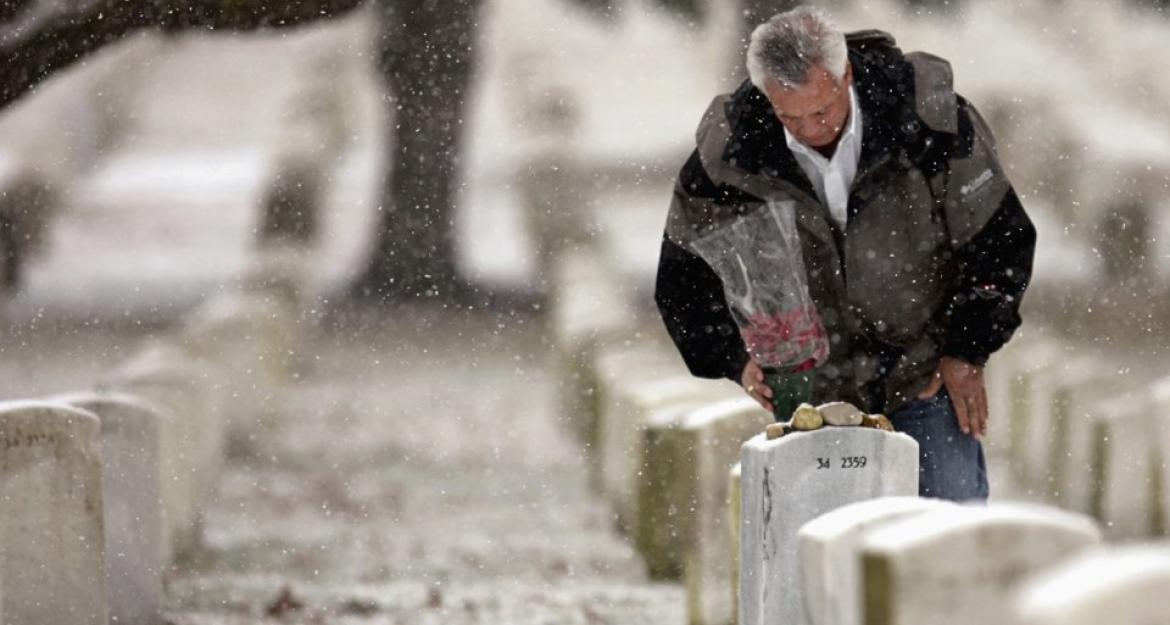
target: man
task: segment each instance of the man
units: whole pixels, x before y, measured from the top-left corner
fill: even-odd
[[[925,53],[902,54],[891,36],[875,30],[843,35],[820,10],[801,7],[772,17],[753,32],[746,59],[750,80],[712,103],[696,134],[698,146],[681,170],[669,214],[659,265],[656,300],[667,328],[692,373],[704,377],[726,377],[741,384],[749,395],[770,410],[770,393],[758,363],[749,355],[728,304],[725,287],[742,276],[720,275],[698,250],[699,239],[768,209],[794,211],[808,289],[829,341],[829,358],[812,372],[813,402],[845,400],[871,412],[888,413],[896,428],[913,436],[921,446],[921,495],[955,500],[986,499],[988,492],[981,439],[987,428],[987,406],[982,371],[989,355],[1003,345],[1020,323],[1018,308],[1030,275],[1036,233],[997,160],[990,131],[972,105],[953,91],[949,63]]]

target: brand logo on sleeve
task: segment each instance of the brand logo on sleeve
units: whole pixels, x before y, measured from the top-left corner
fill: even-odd
[[[985,186],[993,177],[993,173],[990,169],[986,169],[973,180],[960,188],[960,193],[965,196]]]

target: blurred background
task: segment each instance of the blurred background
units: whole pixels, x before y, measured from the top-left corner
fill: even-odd
[[[742,80],[741,42],[750,25],[785,3],[685,0],[411,1],[364,6],[322,0],[309,15],[270,16],[244,2],[217,13],[196,3],[174,5],[188,17],[147,16],[109,35],[103,46],[80,46],[64,61],[41,62],[23,18],[52,38],[54,22],[29,15],[57,5],[29,0],[9,21],[4,51],[10,55],[0,132],[0,177],[9,193],[0,217],[8,314],[45,306],[107,314],[130,306],[179,307],[240,272],[247,252],[263,244],[293,242],[311,256],[312,292],[370,300],[466,299],[467,292],[544,296],[551,251],[583,241],[599,247],[642,290],[653,272],[671,178],[690,149],[698,117],[712,97]],[[952,60],[958,90],[976,103],[993,124],[1008,171],[1042,230],[1036,281],[1164,281],[1170,261],[1164,219],[1170,139],[1164,107],[1168,94],[1166,8],[1158,2],[1068,2],[824,2],[846,29],[881,28],[894,34],[903,50],[927,50]]]
[[[20,0],[0,8],[0,399],[46,395],[93,384],[145,340],[158,340],[207,299],[256,280],[257,267],[284,266],[297,285],[296,325],[310,337],[291,352],[293,383],[270,398],[267,411],[292,415],[269,441],[246,429],[228,437],[224,479],[207,504],[206,536],[169,591],[175,619],[257,614],[258,605],[281,610],[285,577],[335,576],[338,585],[471,576],[488,561],[510,579],[570,576],[583,569],[620,578],[602,621],[649,622],[683,610],[678,588],[636,593],[618,571],[636,566],[623,540],[605,533],[607,513],[580,480],[581,451],[562,434],[548,320],[573,297],[572,272],[600,271],[615,295],[615,312],[630,318],[630,340],[663,341],[652,303],[652,282],[673,178],[693,146],[693,132],[710,99],[741,82],[743,40],[752,25],[795,3],[761,0],[310,0],[275,8],[248,0],[149,2]],[[1166,376],[1170,331],[1170,4],[1162,0],[822,0],[846,30],[877,28],[894,34],[902,50],[927,50],[952,61],[957,89],[983,111],[996,133],[1001,157],[1039,232],[1035,281],[1025,302],[1027,327],[1098,358],[1111,373],[1142,379]],[[518,521],[506,514],[463,543],[451,538],[470,526],[435,524],[436,515],[492,510],[513,480],[413,509],[416,489],[457,492],[460,474],[501,457],[536,471],[532,496],[507,505],[536,508],[535,500],[558,501],[544,519],[553,537],[519,556],[492,541]],[[346,462],[411,469],[382,486],[344,477]],[[403,605],[443,603],[429,582],[405,586]],[[394,517],[406,543],[370,541]],[[316,516],[330,497],[330,506],[350,507],[337,527]],[[512,570],[517,558],[545,562],[535,573]],[[568,554],[548,565],[542,549]],[[241,510],[259,497],[269,508]]]

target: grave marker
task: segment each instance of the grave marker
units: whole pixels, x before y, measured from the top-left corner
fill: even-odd
[[[1010,616],[1009,597],[1014,586],[1026,576],[1100,543],[1102,535],[1094,522],[1086,516],[1047,507],[1018,504],[997,504],[986,507],[962,506],[925,513],[875,529],[862,539],[861,552],[864,589],[864,624],[869,625],[983,625],[1007,622]]]
[[[96,444],[100,423],[94,414],[63,404],[43,402],[0,402],[0,587],[0,622],[9,625],[106,625],[108,619],[103,552],[101,465]]]
[[[1121,394],[1094,403],[1089,409],[1094,427],[1092,438],[1093,452],[1087,479],[1094,488],[1090,507],[1091,513],[1101,521],[1107,537],[1121,539],[1145,538],[1151,535],[1161,523],[1158,519],[1162,509],[1157,501],[1159,481],[1162,469],[1156,456],[1156,431],[1155,407],[1147,388],[1131,394]]]
[[[181,552],[196,545],[198,530],[197,504],[214,482],[221,462],[224,437],[224,416],[225,382],[204,364],[191,358],[181,350],[171,345],[160,343],[141,349],[118,369],[102,387],[142,398],[170,415],[173,428],[164,428],[160,437],[160,460],[165,524],[168,529],[166,562],[171,560],[170,546]]]
[[[157,623],[161,618],[162,576],[164,564],[163,525],[159,486],[160,470],[159,459],[160,429],[172,425],[162,423],[162,413],[134,397],[117,394],[86,393],[57,398],[62,402],[98,415],[100,422],[106,577],[110,618],[113,623]]]
[[[731,542],[728,511],[732,500],[729,472],[738,462],[743,443],[762,430],[774,417],[749,397],[743,396],[708,406],[685,415],[678,432],[691,441],[690,469],[687,474],[693,482],[694,493],[691,530],[682,546],[684,579],[687,595],[689,622],[693,625],[725,625],[735,620],[734,593],[730,584],[734,578],[728,554],[739,547]]]
[[[605,493],[615,505],[621,525],[632,533],[636,531],[638,520],[638,485],[642,477],[644,433],[648,425],[648,417],[654,412],[675,407],[693,407],[742,394],[738,387],[717,381],[698,379],[685,372],[673,375],[646,377],[632,371],[623,377],[620,371],[610,371],[610,382],[603,386],[603,400],[600,425],[599,449],[602,484]]]
[[[1013,625],[1098,625],[1104,623],[1124,625],[1153,625],[1167,622],[1166,598],[1170,593],[1170,548],[1162,547],[1127,547],[1091,552],[1032,577],[1016,593]]]
[[[861,625],[863,614],[860,599],[862,583],[859,561],[859,544],[866,533],[886,524],[919,514],[957,505],[943,500],[913,497],[886,497],[847,505],[819,516],[803,526],[798,535],[806,614],[811,625]]]
[[[742,521],[742,464],[737,462],[731,469],[728,476],[730,504],[728,510],[728,523],[729,539],[731,548],[726,557],[730,567],[731,575],[731,583],[728,589],[733,601],[732,623],[738,623],[740,608],[740,556],[741,546],[740,529]]]
[[[801,526],[817,516],[846,504],[886,496],[915,496],[918,491],[918,444],[905,434],[855,427],[829,427],[812,432],[795,433],[770,441],[761,433],[744,444],[742,452],[742,516],[741,527],[739,621],[741,625],[803,625],[806,621],[799,571],[797,533]]]

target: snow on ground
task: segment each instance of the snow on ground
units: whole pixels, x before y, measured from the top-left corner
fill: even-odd
[[[554,384],[534,320],[435,319],[450,332],[419,334],[413,321],[381,322],[365,318],[368,323],[314,336],[305,353],[312,354],[301,381],[287,388],[270,430],[237,435],[218,493],[206,508],[205,548],[172,578],[170,616],[172,623],[258,623],[286,589],[302,608],[286,610],[296,622],[583,624],[666,624],[682,622],[685,603],[680,586],[647,583],[642,563],[628,542],[612,529],[613,513],[588,487],[585,459],[553,408]]]

